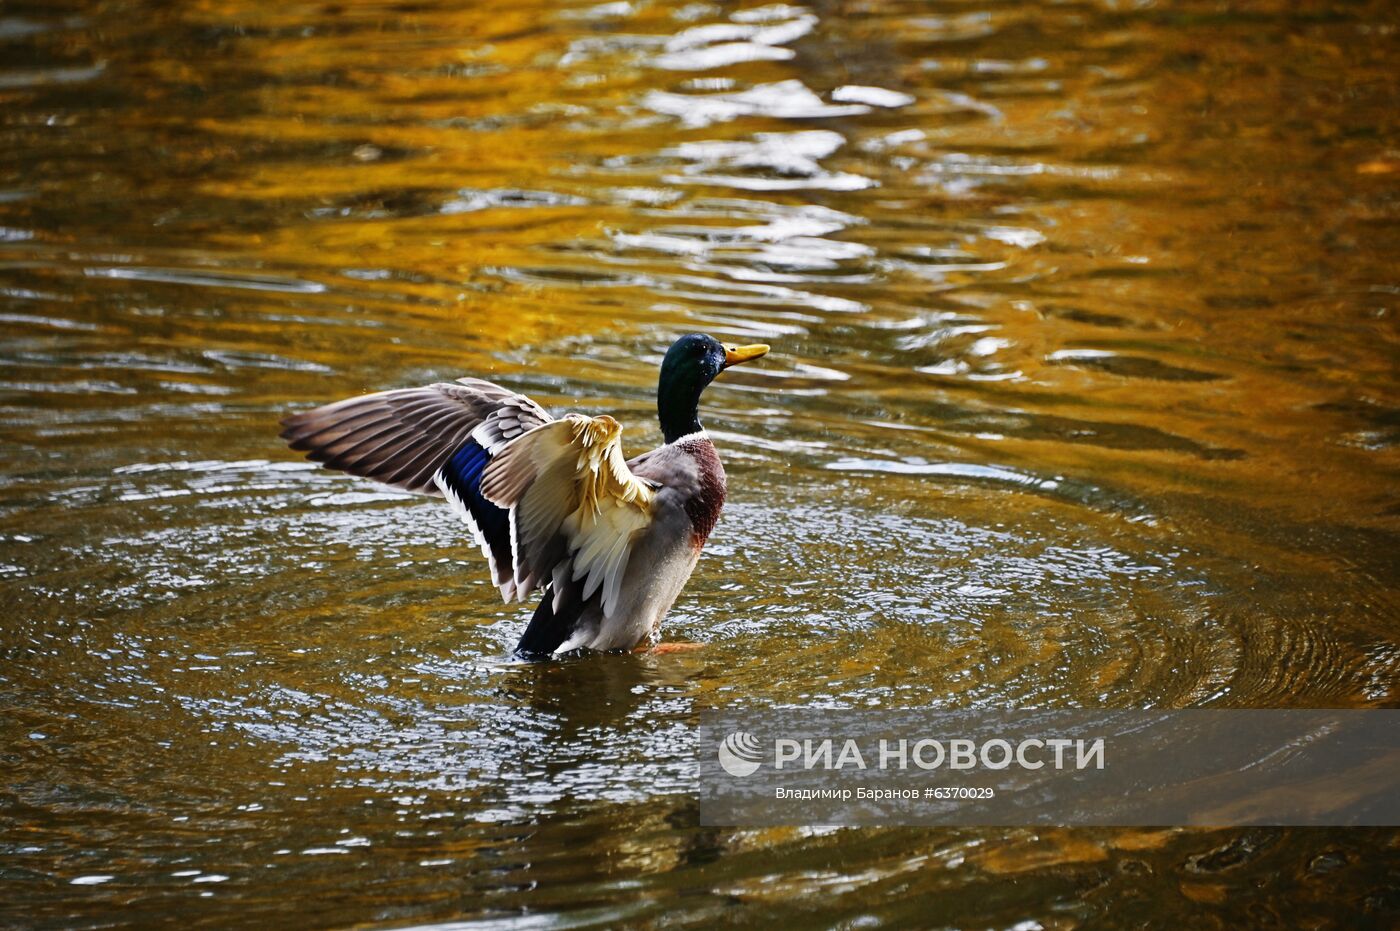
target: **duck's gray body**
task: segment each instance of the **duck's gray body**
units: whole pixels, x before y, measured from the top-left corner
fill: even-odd
[[[522,653],[559,653],[584,648],[602,651],[628,649],[656,635],[660,625],[690,577],[709,534],[719,516],[727,490],[724,469],[708,435],[699,432],[627,461],[633,474],[658,486],[651,504],[651,524],[636,538],[621,585],[622,599],[610,616],[605,613],[600,599],[596,596],[581,604],[554,609],[549,592],[536,615],[521,642]],[[577,619],[568,621],[577,607]]]

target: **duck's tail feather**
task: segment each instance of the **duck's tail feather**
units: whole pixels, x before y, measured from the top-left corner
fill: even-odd
[[[545,590],[541,601],[515,649],[516,654],[527,657],[544,657],[552,654],[571,637],[588,601],[580,596],[577,585],[570,585],[571,590],[557,607],[553,582]]]

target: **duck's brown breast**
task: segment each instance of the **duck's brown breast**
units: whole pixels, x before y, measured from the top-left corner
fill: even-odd
[[[702,547],[718,521],[725,501],[727,486],[725,471],[716,449],[708,438],[700,438],[682,443],[682,449],[696,462],[698,486],[686,499],[685,510],[692,526],[692,543],[697,550]]]

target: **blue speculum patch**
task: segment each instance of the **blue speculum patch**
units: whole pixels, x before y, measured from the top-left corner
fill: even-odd
[[[474,440],[468,440],[448,461],[443,468],[444,481],[463,501],[492,549],[498,565],[505,569],[509,569],[509,512],[485,499],[480,490],[482,475],[491,458],[490,454]]]

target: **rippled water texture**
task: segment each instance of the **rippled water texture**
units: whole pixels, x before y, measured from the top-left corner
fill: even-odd
[[[9,1],[0,6],[0,576],[4,578],[0,678],[0,925],[333,926],[521,919],[524,928],[626,923],[1061,928],[1121,925],[1375,927],[1400,925],[1400,842],[1392,831],[735,830],[700,827],[690,787],[690,732],[700,707],[1395,706],[1400,700],[1400,612],[1397,605],[1400,141],[1396,10],[1391,3],[829,0],[804,6],[693,2]],[[525,390],[550,407],[618,415],[634,450],[655,442],[654,367],[674,335],[697,329],[775,349],[708,392],[705,418],[730,467],[731,505],[665,632],[702,650],[524,665],[505,659],[529,609],[502,607],[447,509],[302,463],[275,437],[280,413],[360,392],[476,374]]]

